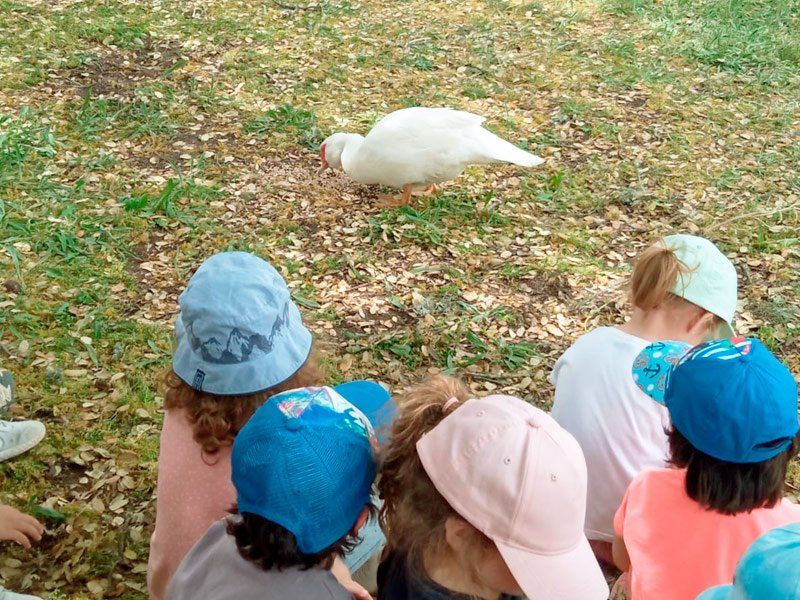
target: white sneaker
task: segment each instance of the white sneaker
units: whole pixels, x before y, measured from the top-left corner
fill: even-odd
[[[0,414],[6,414],[11,405],[13,404],[15,395],[15,386],[12,374],[8,371],[0,368]]]
[[[44,438],[46,431],[45,427],[41,422],[35,421],[23,421],[13,422],[0,420],[0,462],[4,461],[28,451],[37,445]],[[5,598],[0,591],[0,600],[5,600]]]
[[[9,591],[2,587],[0,587],[0,600],[43,600],[39,597],[25,594],[20,594]]]

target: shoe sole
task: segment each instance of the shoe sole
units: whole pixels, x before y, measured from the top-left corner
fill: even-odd
[[[10,450],[5,453],[0,453],[0,463],[20,455],[30,450],[40,443],[44,438],[46,434],[46,430],[44,427],[39,434],[27,442]]]

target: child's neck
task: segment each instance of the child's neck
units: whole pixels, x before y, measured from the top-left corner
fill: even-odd
[[[455,593],[471,596],[485,600],[499,600],[501,594],[495,590],[491,590],[486,587],[471,581],[465,576],[463,567],[457,562],[450,552],[441,553],[434,556],[425,551],[423,559],[423,566],[428,577],[437,584]]]
[[[650,342],[668,339],[687,342],[693,345],[699,342],[676,320],[676,315],[671,311],[660,309],[655,309],[646,311],[639,308],[634,308],[631,318],[624,324],[618,327],[622,331]]]

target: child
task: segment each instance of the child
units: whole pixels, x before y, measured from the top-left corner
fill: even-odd
[[[387,551],[378,573],[378,600],[434,600],[479,598],[496,599],[526,596],[532,600],[606,600],[608,588],[583,532],[587,470],[578,443],[542,411],[515,397],[497,396],[468,400],[468,392],[458,380],[439,376],[410,391],[400,406],[385,453],[378,485],[383,504],[381,515],[387,538]]]
[[[45,425],[38,421],[19,421],[15,422],[0,420],[0,462],[13,458],[35,447],[45,437]],[[6,505],[0,505],[0,540],[15,541],[27,549],[31,548],[31,543],[40,541],[45,528],[35,518]],[[12,374],[5,370],[0,369],[0,414],[4,414],[15,402],[15,387]],[[0,586],[0,600],[40,600],[36,596],[14,593]]]
[[[696,600],[797,600],[800,596],[800,522],[772,530],[757,539],[749,548],[738,563],[732,585],[719,586],[708,590],[699,596]]]
[[[272,398],[258,410],[236,436],[231,456],[233,484],[237,495],[237,516],[224,519],[214,524],[186,556],[172,580],[167,596],[171,600],[272,600],[296,599],[311,600],[350,600],[353,596],[341,586],[330,570],[337,556],[355,545],[356,535],[370,513],[371,492],[376,470],[373,454],[377,444],[371,425],[363,413],[331,388],[305,388],[284,393]]]
[[[756,339],[735,338],[712,341],[695,347],[676,360],[685,344],[663,341],[648,346],[634,362],[633,374],[637,384],[656,400],[665,402],[673,425],[668,434],[671,467],[645,470],[632,481],[615,518],[614,558],[619,569],[630,570],[632,600],[687,600],[711,586],[731,582],[738,559],[757,537],[769,530],[800,520],[800,507],[783,498],[787,464],[798,451],[797,384],[789,371]]]
[[[664,466],[668,451],[665,429],[669,424],[666,409],[654,403],[636,388],[630,378],[630,363],[649,342],[661,339],[682,340],[694,345],[722,330],[729,336],[737,301],[737,279],[733,264],[708,240],[690,235],[671,235],[651,246],[638,257],[632,276],[630,298],[633,309],[629,322],[617,327],[601,327],[582,336],[558,359],[551,375],[555,396],[552,417],[578,440],[586,458],[588,473],[586,533],[599,559],[611,564],[611,543],[614,538],[613,517],[631,480],[643,468]]]
[[[237,433],[252,414],[267,398],[281,391],[320,383],[320,375],[312,348],[312,336],[303,323],[284,280],[272,266],[254,255],[242,252],[225,252],[210,257],[200,266],[179,298],[181,312],[176,321],[177,348],[173,360],[173,367],[167,378],[166,409],[161,438],[155,528],[151,541],[147,584],[152,598],[161,599],[174,572],[187,552],[212,524],[225,516],[235,500],[235,492],[230,482],[230,451]]]

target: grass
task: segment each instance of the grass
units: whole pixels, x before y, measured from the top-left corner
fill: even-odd
[[[547,408],[553,394],[545,378],[554,360],[578,334],[600,324],[619,322],[625,315],[623,287],[634,254],[656,236],[683,229],[710,236],[735,261],[740,277],[739,331],[761,336],[796,373],[800,369],[799,254],[800,8],[797,0],[575,0],[568,2],[363,2],[324,0],[305,10],[239,0],[165,0],[153,6],[118,0],[38,3],[0,0],[0,346],[3,367],[14,371],[21,396],[12,416],[44,419],[50,434],[36,450],[0,467],[4,503],[64,515],[48,518],[49,538],[31,554],[11,551],[3,572],[8,587],[52,598],[145,598],[147,543],[151,529],[162,406],[161,373],[169,366],[177,296],[202,259],[225,248],[252,251],[273,262],[287,279],[324,356],[323,365],[331,381],[372,376],[400,389],[432,372],[460,373],[477,393],[503,389]],[[364,132],[390,110],[417,104],[446,105],[483,114],[492,130],[546,158],[544,166],[529,173],[510,166],[474,167],[438,192],[399,209],[380,209],[374,202],[377,190],[356,186],[341,174],[316,177],[318,144],[329,131]],[[120,494],[129,504],[117,511],[110,508]],[[789,482],[800,486],[795,464]]]
[[[245,132],[255,134],[262,137],[275,133],[288,133],[294,135],[293,140],[310,149],[317,150],[324,138],[318,126],[317,119],[314,112],[294,107],[288,103],[274,109],[269,109],[266,113],[247,122],[244,126]]]
[[[754,73],[758,81],[772,84],[785,83],[794,79],[800,64],[800,3],[796,0],[705,0],[697,3],[686,0],[669,0],[662,2],[647,0],[611,0],[608,10],[619,16],[643,19],[652,24],[660,42],[670,45],[681,55],[706,65],[735,73]]]

